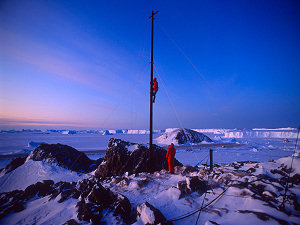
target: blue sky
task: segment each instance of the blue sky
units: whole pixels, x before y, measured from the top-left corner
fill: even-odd
[[[151,23],[148,19],[153,9],[161,11],[156,15],[154,52],[155,74],[158,78],[160,88],[154,108],[154,129],[161,129],[172,127],[203,128],[238,128],[299,126],[300,110],[300,24],[300,1],[124,1],[63,1],[3,0],[0,4],[0,127],[5,128],[102,128],[147,129],[149,124],[150,38]]]

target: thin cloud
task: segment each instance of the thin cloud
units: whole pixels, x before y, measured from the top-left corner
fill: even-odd
[[[50,126],[72,126],[79,127],[84,126],[86,125],[81,123],[75,122],[69,122],[63,121],[65,122],[57,121],[52,121],[34,120],[26,120],[18,119],[4,118],[0,118],[0,125],[3,126],[23,126],[21,125],[28,126],[32,125],[35,126],[45,125]]]
[[[120,110],[118,106],[114,108],[113,107],[109,107],[101,105],[94,104],[81,102],[77,102],[77,104],[93,108],[97,109],[106,110],[104,111],[119,112],[130,112],[127,110],[121,109]]]
[[[46,45],[42,44],[37,41],[32,41],[20,36],[20,35],[0,29],[0,34],[2,37],[2,43],[6,43],[1,47],[1,54],[11,58],[34,66],[44,71],[48,75],[55,75],[67,79],[98,91],[106,97],[112,97],[116,99],[120,99],[120,92],[124,91],[124,86],[126,87],[130,86],[130,81],[124,78],[125,76],[118,75],[116,72],[123,70],[123,74],[127,70],[123,68],[122,63],[118,62],[117,63],[118,57],[111,57],[109,52],[101,54],[103,56],[95,55],[95,52],[87,52],[86,55],[89,55],[93,60],[84,59],[81,55],[76,53],[76,49],[69,50],[65,49],[63,50],[57,46],[51,49],[51,45]],[[45,76],[45,73],[39,73],[41,74]]]

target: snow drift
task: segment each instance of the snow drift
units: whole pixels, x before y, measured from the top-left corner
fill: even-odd
[[[40,142],[30,141],[27,146],[29,148],[35,148],[42,144],[48,144],[45,142]]]

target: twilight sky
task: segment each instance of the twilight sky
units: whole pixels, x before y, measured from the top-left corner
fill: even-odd
[[[35,0],[1,0],[0,5],[0,129],[19,128],[79,128],[147,129],[149,121],[150,43],[151,22],[148,18],[153,10],[159,10],[155,22],[154,58],[155,72],[160,88],[154,106],[154,129],[163,129],[168,127],[209,128],[298,127],[300,119],[300,1],[295,0],[277,1],[246,0],[242,1],[211,1],[207,0],[191,1],[88,1],[53,0],[49,1]]]

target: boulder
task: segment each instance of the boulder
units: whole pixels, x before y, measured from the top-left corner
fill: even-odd
[[[79,220],[90,221],[91,217],[92,219],[93,214],[88,205],[85,201],[86,200],[82,200],[78,202],[76,206],[78,208],[78,212],[77,217]]]
[[[145,202],[137,207],[137,221],[143,224],[171,224],[173,223],[168,223],[166,219],[161,212],[149,203],[147,202]]]
[[[97,168],[96,161],[89,159],[84,153],[77,150],[69,146],[60,144],[43,144],[39,145],[36,149],[29,154],[28,158],[37,161],[43,161],[57,165],[73,171],[85,173],[91,172]]]
[[[203,180],[197,176],[194,176],[190,177],[186,177],[186,180],[182,181],[179,181],[177,184],[177,188],[181,191],[180,198],[184,197],[186,195],[196,191],[200,194],[204,194],[207,189],[207,182]]]
[[[36,195],[44,197],[45,196],[49,194],[52,189],[52,185],[54,184],[53,180],[45,180],[42,182],[38,182],[29,186],[25,189],[25,195],[28,197],[32,197]]]
[[[120,214],[121,216],[124,220],[128,220],[130,218],[131,210],[131,205],[127,197],[121,194],[118,194],[117,198],[113,205],[113,206],[115,210],[115,214]]]
[[[100,164],[95,172],[95,176],[102,177],[119,176],[125,173],[132,174],[144,172],[148,172],[148,158],[149,150],[147,146],[139,144],[127,142],[119,139],[111,138],[108,145],[105,156],[104,157],[104,161]],[[153,145],[152,153],[151,158],[151,168],[152,172],[157,171],[164,169],[168,169],[168,164],[166,158],[166,150],[156,145]],[[174,166],[183,166],[180,162],[175,159]]]
[[[195,192],[196,191],[200,194],[206,193],[205,192],[207,189],[207,183],[206,181],[202,179],[197,176],[192,176],[194,177],[188,177],[186,178],[187,188],[191,190],[191,192]]]
[[[102,206],[107,207],[111,204],[112,204],[115,198],[114,194],[108,189],[104,188],[100,183],[96,184],[95,185],[92,189],[89,195],[88,196],[88,200]]]

